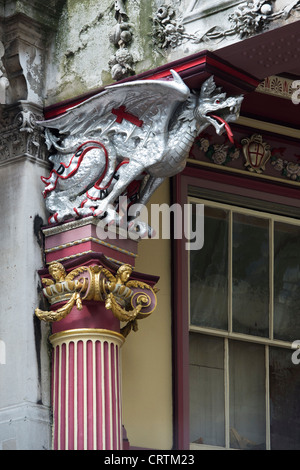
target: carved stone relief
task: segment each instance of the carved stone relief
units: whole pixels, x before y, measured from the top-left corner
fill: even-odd
[[[236,35],[241,38],[248,37],[261,32],[266,29],[270,23],[280,19],[286,19],[294,12],[300,10],[300,2],[295,0],[285,7],[278,11],[275,10],[276,1],[254,0],[250,0],[239,5],[228,17],[231,27],[226,30],[217,26],[215,26],[205,33],[202,38],[203,41],[219,41],[224,39],[229,36],[234,36]]]
[[[214,42],[218,43],[229,37],[237,37],[241,38],[248,37],[266,30],[271,23],[281,19],[285,20],[295,13],[300,11],[300,0],[295,0],[284,7],[280,9],[276,9],[276,0],[249,0],[245,2],[235,2],[233,1],[201,3],[194,0],[187,12],[193,15],[189,18],[190,21],[196,21],[205,16],[211,15],[235,5],[237,7],[226,18],[227,24],[231,25],[227,29],[219,25],[215,25],[203,33],[203,29],[199,29],[192,33],[188,33],[185,25],[189,22],[187,16],[178,14],[178,10],[169,4],[162,4],[157,10],[153,16],[153,41],[156,47],[162,49],[174,48],[188,42],[193,44]]]
[[[166,4],[162,4],[155,13],[153,19],[153,35],[154,43],[157,47],[161,49],[165,49],[169,47],[174,48],[182,44],[185,39],[194,40],[185,34],[185,29],[182,23],[181,18],[177,18],[177,13],[175,9],[171,6]]]
[[[40,24],[24,15],[17,15],[5,20],[4,26],[3,43],[5,51],[2,57],[2,61],[5,67],[5,76],[9,82],[9,86],[7,86],[6,101],[7,105],[22,100],[26,100],[41,105],[43,104],[43,88],[44,66],[45,31]]]
[[[44,22],[39,22],[22,13],[18,12],[2,20],[1,26],[3,34],[0,46],[0,164],[4,165],[22,158],[34,159],[48,166],[46,145],[42,129],[35,122],[44,118],[42,110],[44,94],[44,60],[46,36],[50,31]],[[28,13],[33,5],[28,1]],[[51,9],[51,5],[44,10]],[[39,6],[36,1],[35,6]],[[22,7],[22,1],[19,6]]]
[[[36,121],[42,119],[42,109],[35,105],[28,103],[22,102],[17,105],[2,107],[0,115],[0,165],[9,163],[19,158],[23,157],[36,159],[46,164],[47,154],[44,137],[40,127],[36,126]]]
[[[115,80],[120,80],[126,77],[134,74],[133,64],[135,63],[132,55],[128,48],[132,40],[133,33],[132,31],[133,25],[128,22],[129,19],[126,12],[125,4],[125,0],[115,0],[115,18],[117,22],[116,26],[109,32],[109,40],[118,49],[114,55],[111,58],[109,62],[109,66],[111,70],[112,78]]]

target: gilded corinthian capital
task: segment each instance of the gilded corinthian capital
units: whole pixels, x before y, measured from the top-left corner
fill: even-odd
[[[58,262],[54,262],[49,265],[48,271],[51,278],[41,278],[44,285],[43,292],[53,309],[49,311],[43,311],[37,308],[35,312],[39,319],[48,322],[60,321],[68,315],[76,305],[77,310],[82,310],[83,303],[91,301],[96,301],[103,302],[107,310],[111,310],[112,314],[121,322],[128,322],[121,330],[121,333],[125,336],[132,330],[137,331],[137,320],[149,316],[154,310],[156,306],[156,295],[154,290],[149,285],[137,280],[130,280],[133,267],[128,264],[121,265],[115,275],[106,268],[100,265],[84,266],[77,267],[67,274],[66,270],[62,264]]]

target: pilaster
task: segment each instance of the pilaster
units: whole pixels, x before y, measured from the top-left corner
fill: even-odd
[[[0,195],[2,202],[0,210],[1,224],[0,257],[1,266],[0,279],[4,294],[1,299],[0,338],[5,344],[5,361],[0,366],[0,449],[9,446],[18,450],[36,450],[50,447],[50,395],[48,387],[49,375],[49,359],[47,349],[48,328],[34,319],[34,310],[38,297],[36,286],[36,271],[43,261],[39,229],[46,217],[45,210],[40,196],[41,186],[38,178],[47,168],[42,134],[36,129],[34,122],[35,116],[40,115],[41,109],[34,104],[20,103],[2,108],[0,130]]]
[[[47,343],[49,332],[48,325],[41,324],[34,315],[34,308],[38,302],[37,279],[37,271],[43,262],[42,241],[39,230],[47,218],[41,194],[40,175],[45,173],[48,168],[46,148],[42,129],[37,127],[36,121],[42,119],[45,39],[50,29],[32,13],[31,7],[35,2],[27,2],[27,11],[24,2],[0,2],[0,187],[0,195],[2,202],[0,210],[1,224],[0,257],[1,266],[0,279],[4,294],[1,298],[0,339],[5,348],[5,356],[0,362],[0,449],[33,450],[47,449],[51,446],[50,405],[50,362]]]

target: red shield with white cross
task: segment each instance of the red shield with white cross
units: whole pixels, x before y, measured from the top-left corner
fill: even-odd
[[[265,166],[271,155],[270,149],[270,145],[265,142],[264,143],[261,135],[254,135],[250,138],[242,139],[241,143],[243,144],[243,151],[246,161],[245,165],[250,171],[260,173],[265,170]]]
[[[260,168],[261,164],[262,165],[265,154],[265,149],[263,144],[255,142],[250,142],[247,149],[248,160],[251,166],[256,169],[256,168]]]

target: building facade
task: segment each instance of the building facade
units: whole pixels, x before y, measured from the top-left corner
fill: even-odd
[[[272,449],[300,449],[300,412],[297,398],[300,382],[297,348],[300,332],[297,307],[300,263],[299,225],[300,68],[300,1],[239,1],[155,0],[81,1],[73,0],[33,1],[0,1],[0,86],[1,116],[0,171],[2,199],[0,353],[0,448],[4,450],[74,449]],[[118,99],[110,110],[107,125],[130,125],[115,146],[124,149],[133,135],[138,143],[149,109],[158,128],[166,122],[164,109],[174,121],[162,131],[163,137],[176,128],[183,130],[188,115],[180,116],[172,105],[191,89],[200,100],[213,100],[216,110],[225,99],[234,99],[230,129],[222,112],[217,122],[195,135],[185,163],[158,187],[147,204],[149,214],[153,206],[175,207],[170,233],[162,230],[155,236],[109,238],[97,227],[98,217],[78,209],[89,209],[83,200],[72,215],[65,215],[67,200],[48,201],[64,171],[84,169],[73,160],[63,166],[60,159],[63,132],[81,138],[67,143],[81,149],[80,163],[104,154],[103,146],[114,152],[110,140],[94,143],[95,123],[107,105],[97,97],[111,86]],[[129,112],[128,98],[142,81],[150,86],[137,92],[144,113]],[[154,131],[150,129],[147,135],[150,159],[159,147],[150,147]],[[47,268],[58,262],[66,270],[58,274]],[[168,94],[173,83],[178,83],[177,96]],[[166,89],[147,93],[161,81]],[[175,150],[182,148],[186,135],[178,138]],[[89,184],[90,196],[103,187]],[[191,218],[190,232],[179,226]],[[124,279],[119,266],[130,266]],[[189,219],[183,218],[185,207],[190,207]],[[123,165],[117,176],[124,180]],[[93,164],[86,173],[92,176]]]

